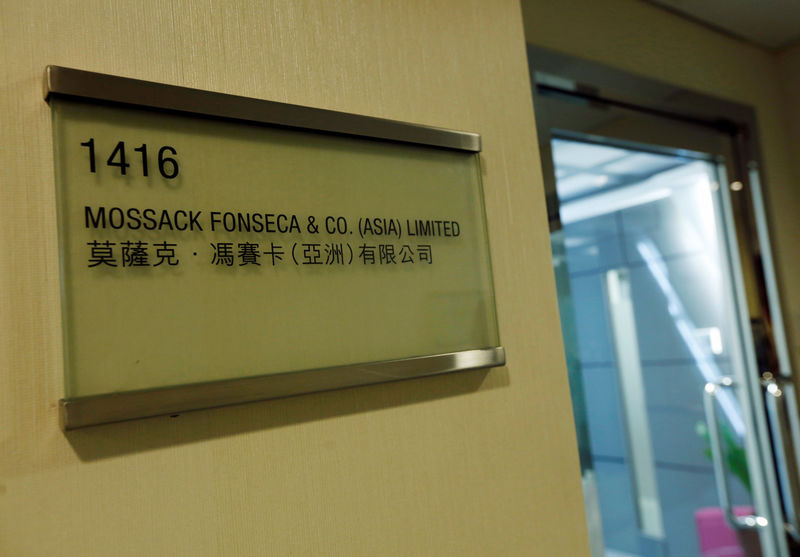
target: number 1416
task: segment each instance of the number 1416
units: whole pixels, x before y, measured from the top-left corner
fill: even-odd
[[[176,150],[170,146],[162,146],[158,151],[157,159],[159,172],[164,178],[172,179],[178,176],[179,170],[178,161],[170,155],[178,156]],[[128,169],[132,166],[126,155],[125,141],[119,141],[108,157],[106,165],[112,167],[118,167],[121,174],[126,176]],[[132,150],[141,156],[133,155],[132,158],[140,162],[141,171],[143,176],[148,176],[148,156],[147,145],[143,144]],[[89,156],[89,169],[91,173],[96,173],[96,154],[94,137],[80,144],[80,146],[88,148]]]

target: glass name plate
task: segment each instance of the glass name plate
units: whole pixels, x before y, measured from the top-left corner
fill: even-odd
[[[61,402],[63,428],[68,428],[501,364],[506,360],[499,342],[479,160],[480,137],[472,134],[49,66],[46,73],[46,97],[52,109],[61,275],[66,397]]]

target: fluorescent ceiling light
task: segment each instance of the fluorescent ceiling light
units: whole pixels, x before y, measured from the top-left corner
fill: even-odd
[[[603,194],[594,195],[588,198],[567,202],[560,206],[560,216],[562,224],[569,224],[629,208],[665,199],[671,196],[671,189],[664,187],[655,189],[634,187],[629,187],[618,190],[613,190]]]
[[[607,146],[560,139],[553,139],[551,143],[555,167],[567,167],[577,169],[587,169],[625,157],[630,152],[624,149]]]

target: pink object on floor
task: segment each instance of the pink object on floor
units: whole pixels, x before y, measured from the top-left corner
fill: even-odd
[[[703,557],[746,557],[744,550],[741,546],[735,533],[726,523],[722,509],[715,507],[699,508],[695,513],[695,519],[701,555]],[[734,507],[734,513],[738,516],[746,516],[754,513],[754,508],[747,506]]]

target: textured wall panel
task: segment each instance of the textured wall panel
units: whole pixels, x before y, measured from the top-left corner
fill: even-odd
[[[558,321],[520,12],[516,2],[475,0],[409,1],[109,1],[4,0],[0,1],[0,423],[0,555],[286,555],[399,556],[530,555],[575,557],[586,553],[579,475]],[[484,136],[484,181],[501,335],[510,361],[506,368],[473,372],[92,428],[64,435],[58,428],[56,402],[62,393],[58,271],[50,113],[41,96],[42,70],[47,63],[244,95],[479,132]]]

